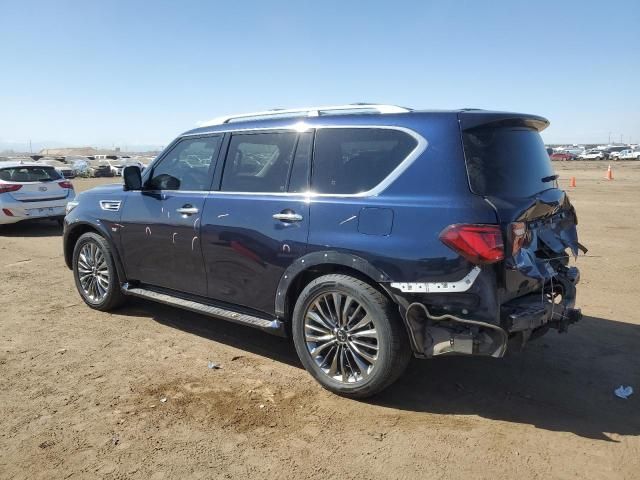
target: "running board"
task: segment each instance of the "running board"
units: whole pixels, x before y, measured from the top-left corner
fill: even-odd
[[[122,290],[125,295],[133,296],[150,300],[202,314],[223,319],[263,330],[269,333],[281,336],[286,336],[284,325],[280,320],[274,319],[270,320],[222,308],[191,300],[189,300],[143,288],[130,286],[126,283],[122,285]]]

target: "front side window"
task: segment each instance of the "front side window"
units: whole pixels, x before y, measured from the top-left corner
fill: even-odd
[[[417,141],[405,132],[393,129],[371,128],[327,128],[317,130],[315,142],[311,189],[316,193],[335,194],[354,194],[369,191],[384,180],[410,153],[417,145]]]
[[[231,139],[225,164],[222,180],[221,190],[235,192],[285,192],[290,167],[296,142],[297,133],[292,132],[284,133],[234,134]]]
[[[187,139],[183,140],[176,144],[168,154],[154,167],[150,178],[147,183],[147,188],[155,190],[178,190],[201,191],[209,190],[211,178],[211,174],[222,138],[221,136]]]

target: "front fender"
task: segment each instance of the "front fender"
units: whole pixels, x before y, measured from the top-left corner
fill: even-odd
[[[110,247],[115,266],[120,280],[122,282],[126,281],[126,276],[116,243],[112,235],[112,227],[105,222],[97,219],[93,222],[85,220],[73,220],[65,216],[63,238],[63,246],[65,263],[70,270],[72,267],[72,260],[74,247],[77,240],[82,234],[89,232],[94,232],[99,234],[106,240]]]

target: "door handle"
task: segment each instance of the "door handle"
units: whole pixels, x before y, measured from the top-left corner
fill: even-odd
[[[196,214],[199,212],[198,208],[190,206],[191,205],[186,205],[182,207],[175,210],[177,211],[177,212],[184,215],[189,215]]]
[[[277,213],[273,215],[273,219],[279,220],[283,222],[298,222],[303,220],[303,219],[302,215],[291,212],[280,212],[282,213]]]

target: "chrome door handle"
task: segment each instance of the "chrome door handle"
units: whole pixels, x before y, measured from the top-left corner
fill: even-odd
[[[184,207],[176,209],[177,212],[184,215],[189,215],[196,214],[199,212],[198,208],[194,207]]]
[[[285,222],[298,222],[303,220],[303,219],[302,215],[294,213],[277,213],[273,215],[273,219],[279,220]]]

